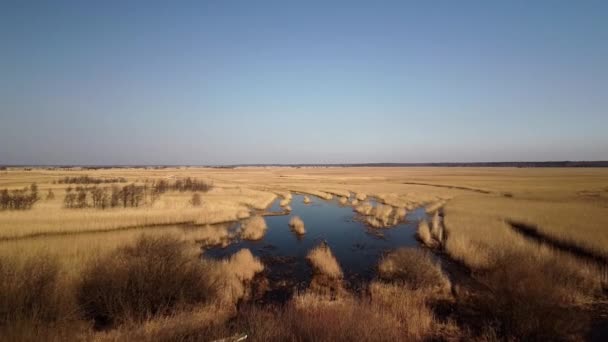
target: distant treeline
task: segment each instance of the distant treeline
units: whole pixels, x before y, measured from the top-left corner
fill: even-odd
[[[202,180],[193,179],[189,177],[184,179],[178,179],[174,182],[170,182],[166,180],[158,180],[153,183],[153,187],[156,193],[163,193],[167,191],[178,191],[182,192],[187,191],[196,191],[207,192],[212,188],[212,184]]]
[[[130,184],[122,187],[114,186],[110,189],[95,186],[93,187],[82,187],[78,186],[74,190],[71,186],[66,189],[66,194],[64,198],[64,206],[67,208],[86,208],[91,207],[101,209],[120,207],[137,207],[144,203],[147,191],[146,186],[139,186],[134,184]]]
[[[125,183],[127,182],[126,178],[122,177],[112,178],[100,178],[90,177],[87,175],[82,176],[78,176],[70,177],[67,176],[62,179],[56,181],[55,183],[60,184],[92,184],[113,183]]]
[[[31,209],[34,204],[40,199],[38,195],[38,188],[36,183],[32,183],[30,187],[26,187],[22,189],[18,189],[12,190],[4,189],[0,191],[0,210],[24,210]]]
[[[162,194],[168,191],[179,191],[208,192],[212,187],[212,185],[204,181],[189,178],[185,178],[170,182],[166,180],[161,180],[155,181],[151,184],[137,185],[134,183],[120,187],[115,185],[110,188],[94,186],[92,187],[85,187],[79,186],[75,188],[67,187],[63,205],[67,208],[94,208],[101,209],[121,207],[125,208],[130,207],[138,207],[146,203],[146,200],[154,201]],[[192,201],[193,205],[200,205],[201,201],[200,196],[193,196]]]

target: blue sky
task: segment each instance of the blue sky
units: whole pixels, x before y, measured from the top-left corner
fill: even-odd
[[[608,2],[604,1],[393,1],[207,1],[143,2],[133,1],[1,1],[0,12],[0,164],[191,164],[396,162],[555,160],[608,160]]]

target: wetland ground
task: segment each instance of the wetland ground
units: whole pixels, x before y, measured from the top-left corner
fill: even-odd
[[[185,168],[31,168],[10,168],[0,171],[0,192],[9,205],[0,212],[0,334],[3,340],[210,340],[247,334],[249,340],[535,340],[603,340],[606,332],[608,217],[608,170],[599,168],[380,168],[248,167],[227,169]],[[103,206],[120,194],[138,205]],[[27,197],[33,201],[31,208],[13,210],[10,203]],[[422,219],[427,223],[428,243],[420,243],[417,230]],[[65,204],[69,193],[82,197],[71,206]],[[534,227],[533,238],[525,235],[528,227]],[[75,181],[66,185],[66,176]],[[296,215],[302,222],[291,222]]]

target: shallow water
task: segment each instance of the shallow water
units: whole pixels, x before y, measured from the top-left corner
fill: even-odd
[[[265,273],[271,283],[283,282],[286,287],[305,288],[312,277],[312,270],[305,257],[313,247],[325,241],[338,261],[350,286],[356,286],[373,278],[380,257],[389,250],[405,246],[419,246],[415,236],[418,221],[427,217],[423,207],[407,213],[405,221],[391,228],[371,228],[359,221],[351,206],[341,206],[336,198],[328,201],[311,196],[312,204],[303,204],[303,195],[294,195],[290,205],[292,209],[291,214],[280,216],[265,216],[268,229],[264,238],[258,241],[239,240],[224,248],[218,247],[205,250],[205,256],[216,258],[225,258],[243,248],[247,248],[264,262],[266,269]],[[297,215],[305,222],[306,234],[300,237],[291,231],[288,225],[289,219]],[[278,212],[282,210],[279,204],[280,198],[270,207],[269,212]]]

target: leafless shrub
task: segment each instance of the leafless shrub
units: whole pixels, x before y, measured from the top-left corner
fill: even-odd
[[[38,193],[38,188],[36,183],[32,183],[30,187],[26,187],[22,189],[17,189],[13,190],[3,189],[0,193],[0,210],[26,210],[31,209],[36,202],[40,199]]]
[[[62,292],[60,277],[60,266],[56,259],[46,256],[39,255],[21,261],[4,257],[0,261],[0,326],[15,324],[19,322],[29,322],[30,324],[54,322],[64,318],[70,309],[69,295]]]
[[[143,236],[132,246],[126,246],[113,253],[92,262],[82,274],[82,280],[77,289],[78,302],[85,316],[98,322],[108,324],[135,320],[137,321],[164,314],[212,299],[216,290],[208,277],[209,271],[203,262],[191,254],[186,243],[170,236],[152,237]]]

